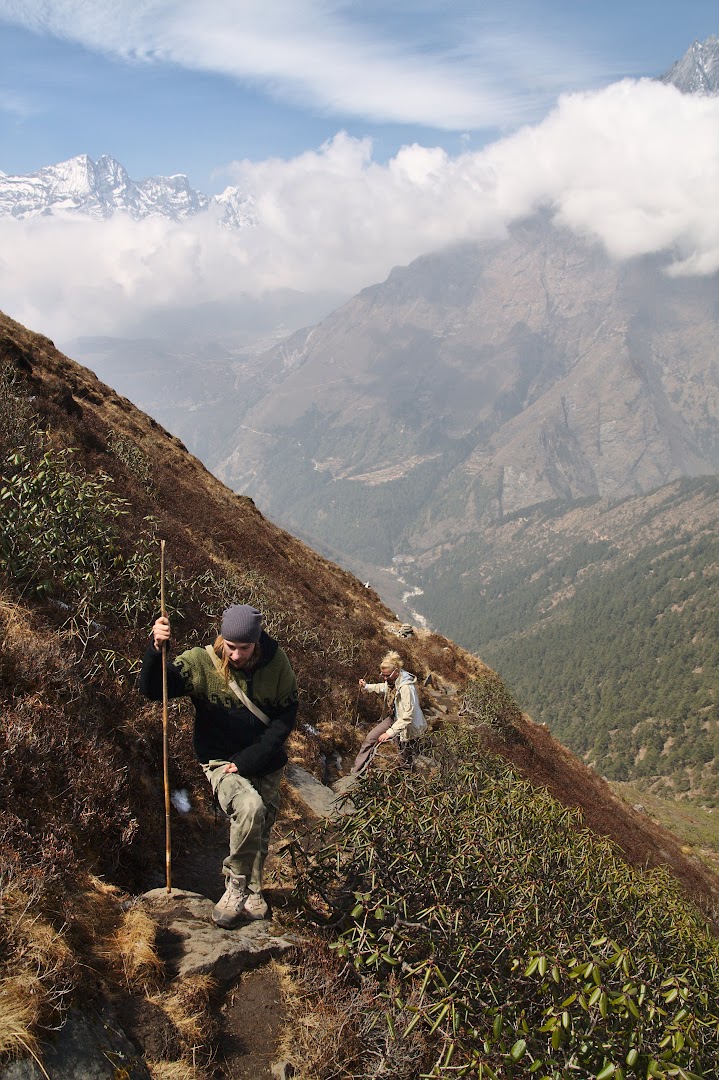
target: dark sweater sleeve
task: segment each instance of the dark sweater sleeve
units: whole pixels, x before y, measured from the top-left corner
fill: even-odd
[[[139,688],[141,693],[152,700],[157,701],[162,700],[162,653],[155,649],[154,642],[151,640],[144,654],[139,682]],[[166,666],[167,672],[168,698],[173,698],[189,694],[191,690],[183,675],[173,664],[168,662]]]
[[[270,770],[272,759],[277,757],[294,726],[297,713],[297,702],[295,701],[271,719],[259,740],[246,748],[232,758],[241,776],[251,777],[264,775]]]

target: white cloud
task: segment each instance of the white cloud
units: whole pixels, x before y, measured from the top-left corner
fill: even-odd
[[[684,256],[698,250],[716,257],[719,217],[719,99],[682,94],[673,87],[646,80],[636,82],[625,80],[597,93],[566,95],[544,122],[488,148],[482,156],[497,174],[496,196],[511,216],[524,204],[529,212],[544,203],[555,209],[557,220],[583,235],[599,239],[613,257],[622,258],[663,251]]]
[[[719,98],[688,97],[661,83],[624,81],[599,92],[565,96],[546,120],[476,152],[451,157],[442,149],[408,145],[385,165],[372,160],[371,143],[340,135],[320,149],[286,160],[235,163],[237,184],[254,195],[258,227],[234,233],[220,228],[208,214],[177,226],[156,219],[138,223],[117,216],[107,223],[46,218],[25,222],[0,219],[0,294],[5,311],[29,325],[61,339],[82,333],[117,333],[143,313],[210,303],[230,304],[243,293],[258,295],[279,288],[350,293],[384,278],[393,266],[456,241],[497,235],[510,223],[548,207],[558,222],[601,244],[618,259],[665,251],[675,273],[713,274],[719,267]]]
[[[594,62],[568,41],[562,46],[559,34],[524,27],[510,32],[497,15],[492,18],[464,0],[449,6],[440,0],[421,6],[419,11],[405,11],[400,22],[368,16],[361,0],[135,0],[130,4],[101,0],[0,0],[0,18],[132,61],[162,63],[221,74],[258,84],[273,96],[335,115],[356,116],[377,122],[411,123],[448,130],[506,128],[541,114],[567,85],[594,85],[600,77]]]

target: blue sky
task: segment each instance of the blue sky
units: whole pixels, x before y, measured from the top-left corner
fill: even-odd
[[[134,179],[181,172],[209,195],[234,185],[250,202],[253,223],[236,232],[222,227],[212,211],[178,222],[118,213],[105,222],[63,213],[24,218],[0,216],[0,307],[19,321],[60,341],[82,335],[134,336],[190,322],[198,336],[217,333],[218,311],[228,326],[244,324],[249,303],[284,312],[282,296],[292,292],[293,330],[364,287],[384,279],[393,267],[458,242],[500,237],[508,227],[539,212],[620,260],[655,253],[666,259],[668,274],[708,274],[719,272],[719,98],[688,95],[655,81],[695,41],[719,33],[718,0],[572,0],[491,3],[466,0],[0,0],[0,171],[20,176],[82,153],[114,156]],[[298,315],[297,295],[308,300],[307,316]]]
[[[719,32],[719,7],[716,0],[593,2],[561,0],[491,3],[445,0],[382,3],[371,0],[134,0],[127,4],[105,0],[0,0],[0,170],[19,175],[86,151],[94,159],[105,152],[120,161],[134,178],[184,171],[202,191],[219,191],[228,181],[227,164],[239,159],[287,158],[317,147],[342,130],[357,138],[371,137],[375,161],[387,161],[406,142],[443,148],[451,154],[477,148],[545,115],[563,91],[598,89],[622,77],[660,74],[694,41]]]

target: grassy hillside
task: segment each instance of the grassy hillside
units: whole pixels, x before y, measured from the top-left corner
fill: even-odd
[[[174,437],[37,336],[0,315],[0,713],[0,777],[5,795],[0,813],[0,1055],[35,1051],[72,1005],[136,999],[163,1013],[175,1034],[174,1054],[152,1063],[154,1077],[167,1077],[175,1059],[190,1062],[183,1075],[208,1076],[214,1027],[199,1020],[212,1005],[209,987],[185,988],[185,1014],[178,1019],[177,989],[162,986],[151,922],[132,900],[135,893],[164,880],[164,823],[159,710],[136,694],[137,668],[159,600],[159,538],[168,542],[167,599],[179,647],[214,637],[219,612],[236,600],[257,603],[296,667],[300,689],[300,720],[290,744],[291,758],[323,777],[329,761],[351,758],[373,713],[356,695],[357,679],[374,671],[383,651],[398,644],[393,617],[372,591],[263,518],[250,499],[233,494],[210,475]],[[494,672],[438,634],[421,634],[401,644],[409,669],[441,678],[463,706],[457,729],[471,733],[470,742],[453,742],[450,722],[429,741],[427,767],[403,789],[401,776],[386,777],[408,811],[407,822],[438,792],[443,851],[462,851],[464,834],[452,832],[452,799],[469,800],[468,811],[494,816],[498,811],[484,787],[464,782],[468,770],[521,793],[516,830],[481,865],[512,863],[520,891],[538,876],[535,865],[521,853],[536,848],[529,825],[549,797],[567,808],[569,832],[587,825],[582,842],[601,853],[609,842],[616,866],[667,867],[676,881],[669,915],[664,886],[640,885],[643,906],[657,904],[658,936],[635,961],[654,965],[657,995],[671,992],[661,982],[678,978],[677,995],[695,993],[680,971],[704,955],[703,921],[694,903],[712,915],[719,883],[666,832],[613,796],[603,781],[519,712]],[[393,984],[366,982],[349,941],[345,957],[321,937],[297,963],[296,981],[328,969],[368,995],[368,1011],[345,1022],[347,1041],[361,1040],[366,1017],[376,1015],[377,993],[392,992],[393,1013],[407,1027],[426,969],[400,966]],[[207,844],[213,820],[206,786],[189,748],[190,710],[172,705],[170,753],[171,787],[189,790],[193,814],[173,814],[173,844],[181,863]],[[691,1025],[672,1012],[671,1054],[702,1069],[704,1029],[714,1014],[716,994],[712,974],[706,1001],[692,1011]],[[415,1023],[420,1049],[408,1076],[427,1072],[447,1041],[446,1018],[430,1010]],[[422,878],[462,921],[475,903],[452,892],[454,882],[433,871]],[[287,902],[306,932],[314,910],[300,865],[284,879],[298,888]],[[414,841],[400,833],[386,846],[370,831],[359,843],[364,851],[409,861]],[[481,1056],[486,1034],[467,1016],[455,1054],[471,1063],[472,1046]],[[396,804],[368,785],[366,811],[355,818],[359,829]],[[559,921],[573,889],[571,876],[545,882]],[[447,934],[437,923],[439,937],[421,938],[411,955],[424,963]],[[290,838],[298,819],[287,792],[279,828]],[[373,1076],[372,1047],[359,1052],[352,1076]],[[527,935],[506,944],[518,966],[529,963]],[[357,892],[375,888],[360,856]],[[507,958],[498,944],[498,988],[503,988]],[[636,901],[619,887],[622,919]],[[506,1013],[507,1025],[522,1024],[521,1009]],[[338,1075],[333,1063],[307,1078]],[[683,1053],[679,1037],[700,1050]],[[696,937],[692,953],[684,928]]]
[[[644,499],[628,500],[618,506],[546,507],[500,527],[491,549],[466,548],[452,553],[450,571],[428,583],[424,597],[435,621],[497,668],[535,718],[549,724],[556,736],[610,779],[643,781],[658,793],[690,794],[714,806],[719,795],[719,714],[715,695],[719,679],[719,642],[716,631],[716,612],[719,601],[719,481],[715,478],[680,481]]]

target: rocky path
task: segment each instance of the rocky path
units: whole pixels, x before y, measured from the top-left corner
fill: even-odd
[[[272,919],[249,924],[233,931],[224,931],[212,924],[211,911],[223,890],[220,868],[227,849],[228,822],[222,817],[206,839],[201,849],[188,851],[174,860],[172,893],[160,887],[145,894],[142,901],[158,925],[157,947],[168,978],[181,980],[196,975],[211,975],[224,990],[219,1016],[221,1026],[213,1068],[213,1080],[283,1080],[293,1074],[290,1064],[281,1060],[279,1041],[285,1020],[278,969],[270,962],[302,948],[302,940],[282,924],[283,891],[269,886],[264,892],[271,906]],[[289,765],[286,772],[286,781],[310,817],[323,818],[350,811],[346,799],[339,803],[335,793],[298,765]],[[267,862],[271,878],[273,849]]]
[[[188,851],[174,862],[172,895],[159,888],[145,894],[144,902],[160,927],[157,944],[169,977],[180,979],[196,974],[210,974],[226,989],[220,1011],[222,1027],[213,1071],[214,1080],[286,1080],[295,1073],[292,1064],[281,1059],[280,1036],[286,1019],[277,969],[269,961],[301,949],[302,941],[283,924],[282,914],[285,898],[281,889],[269,887],[264,891],[272,907],[272,919],[230,931],[219,930],[211,921],[211,910],[224,888],[219,870],[227,848],[227,823],[223,818],[206,838],[201,850]],[[345,776],[331,789],[295,763],[287,766],[286,779],[295,799],[303,806],[308,819],[329,818],[352,812],[350,791],[355,779]],[[457,710],[457,699],[448,688],[425,687],[425,699],[432,702],[426,713],[431,726],[440,723]],[[272,879],[273,850],[271,846],[268,868]]]
[[[287,1017],[283,1001],[281,968],[273,961],[295,957],[303,942],[282,912],[287,905],[287,892],[272,871],[281,837],[271,848],[267,866],[269,885],[265,892],[271,907],[271,919],[250,923],[233,931],[224,931],[213,924],[210,912],[224,890],[221,867],[227,848],[229,824],[223,815],[214,826],[201,831],[201,842],[173,852],[171,893],[164,887],[151,889],[138,899],[157,925],[156,947],[164,967],[165,987],[171,988],[197,976],[210,976],[218,986],[213,1007],[219,1027],[211,1062],[201,1057],[203,1047],[198,1048],[198,1061],[215,1080],[286,1080],[299,1074],[292,1063],[282,1059],[281,1040]],[[53,1042],[41,1048],[45,1067],[31,1057],[15,1060],[0,1071],[0,1080],[118,1080],[152,1080],[145,1061],[168,1057],[171,1024],[159,1008],[138,994],[117,1005],[105,1001],[88,1003],[87,1008],[71,1010]],[[294,802],[302,808],[306,821],[352,812],[351,797],[346,796],[354,781],[345,776],[332,790],[296,764],[289,765],[285,774]],[[425,700],[432,701],[426,716],[433,727],[457,710],[457,699],[450,690],[425,687]]]

